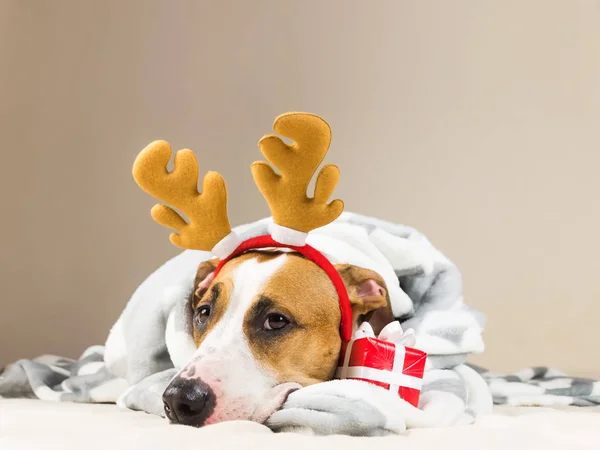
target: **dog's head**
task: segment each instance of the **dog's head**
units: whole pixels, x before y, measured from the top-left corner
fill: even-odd
[[[163,395],[167,417],[173,422],[195,426],[229,420],[242,419],[262,422],[283,404],[290,392],[304,386],[332,379],[337,366],[341,343],[339,332],[341,316],[338,296],[331,280],[318,266],[296,253],[256,251],[241,255],[226,263],[215,278],[214,273],[218,259],[200,263],[195,281],[193,307],[194,339],[198,348],[191,360],[170,383]],[[337,269],[345,283],[351,303],[355,323],[371,319],[374,311],[384,325],[392,318],[386,286],[382,278],[375,272],[349,265],[336,265]]]

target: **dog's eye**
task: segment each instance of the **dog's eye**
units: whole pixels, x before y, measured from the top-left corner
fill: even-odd
[[[290,322],[286,317],[281,314],[273,313],[268,315],[263,325],[264,329],[269,331],[280,330],[287,326]]]
[[[208,320],[210,316],[211,310],[211,309],[210,305],[202,305],[196,310],[195,319],[197,324],[200,325],[204,325]]]

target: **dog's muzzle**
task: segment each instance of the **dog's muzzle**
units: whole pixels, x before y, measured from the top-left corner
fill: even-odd
[[[163,394],[164,409],[167,417],[172,423],[200,427],[213,412],[216,402],[216,396],[210,387],[198,379],[188,380],[179,377],[175,377],[167,387]]]

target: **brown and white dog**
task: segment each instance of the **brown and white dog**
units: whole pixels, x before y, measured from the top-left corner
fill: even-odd
[[[307,197],[309,185],[328,150],[332,135],[328,124],[317,116],[305,113],[287,113],[274,120],[273,131],[294,141],[289,145],[276,135],[265,135],[258,144],[267,161],[258,161],[251,166],[255,182],[268,203],[273,219],[262,233],[244,237],[231,227],[227,215],[227,192],[223,178],[216,172],[206,173],[200,194],[197,159],[189,149],[175,153],[173,172],[166,170],[173,153],[168,143],[156,140],[141,151],[133,165],[133,177],[143,190],[162,202],[152,207],[152,217],[160,224],[176,230],[169,239],[180,248],[206,252],[225,259],[222,267],[217,259],[200,263],[194,281],[191,306],[177,316],[187,318],[193,309],[193,331],[186,322],[183,348],[168,345],[173,313],[166,313],[166,348],[160,332],[165,322],[161,316],[145,323],[159,331],[146,339],[151,345],[144,347],[134,343],[128,348],[127,337],[139,338],[136,327],[124,327],[120,321],[111,332],[116,343],[126,334],[122,345],[108,345],[105,360],[112,373],[119,377],[128,370],[111,370],[120,365],[142,369],[126,377],[130,385],[152,377],[170,381],[163,395],[165,413],[172,422],[196,426],[234,419],[248,419],[261,422],[285,412],[302,395],[339,382],[321,383],[333,379],[337,367],[342,338],[348,340],[360,323],[368,319],[376,333],[395,318],[409,317],[415,310],[413,299],[400,285],[398,274],[423,276],[407,284],[416,297],[423,298],[433,285],[445,311],[452,308],[458,333],[444,329],[446,314],[413,318],[423,332],[419,342],[446,355],[462,355],[480,347],[480,327],[470,312],[463,311],[460,276],[447,277],[441,273],[455,268],[422,236],[405,227],[348,217],[345,222],[325,232],[342,215],[343,203],[338,199],[329,201],[339,177],[339,168],[326,164],[315,178],[314,197]],[[186,271],[186,292],[192,284],[192,264],[175,271],[171,264],[142,286],[134,302],[149,300],[161,313],[168,309],[162,301],[174,288],[183,297],[178,280]],[[312,249],[319,252],[328,249],[320,256],[342,264],[332,267],[311,256]],[[380,421],[385,429],[397,416],[398,407]],[[465,410],[466,398],[454,395],[459,413]],[[173,378],[162,378],[171,367],[184,368]],[[268,251],[264,248],[286,248],[298,251]],[[130,405],[125,392],[119,403]],[[150,349],[150,359],[154,367],[142,355]],[[154,398],[152,412],[162,405]],[[397,394],[387,396],[401,404]],[[174,364],[168,368],[167,355]],[[427,299],[429,311],[434,303]],[[195,347],[189,343],[192,333]],[[110,348],[121,348],[120,354]],[[305,426],[295,421],[293,426]]]
[[[338,297],[332,282],[322,269],[299,254],[285,251],[252,251],[230,260],[214,278],[218,259],[200,263],[195,279],[193,299],[193,334],[197,350],[190,361],[172,380],[163,394],[166,415],[171,422],[195,426],[229,420],[242,419],[263,422],[284,403],[290,393],[302,387],[333,379],[340,351],[340,309]],[[393,320],[388,293],[383,278],[376,272],[351,265],[335,265],[348,290],[355,325],[369,319],[376,331]]]

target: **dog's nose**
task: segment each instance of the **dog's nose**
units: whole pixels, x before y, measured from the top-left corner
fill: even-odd
[[[216,401],[215,393],[209,387],[199,379],[187,380],[176,376],[167,387],[163,394],[165,412],[168,418],[174,423],[200,427],[208,417],[212,414]]]

